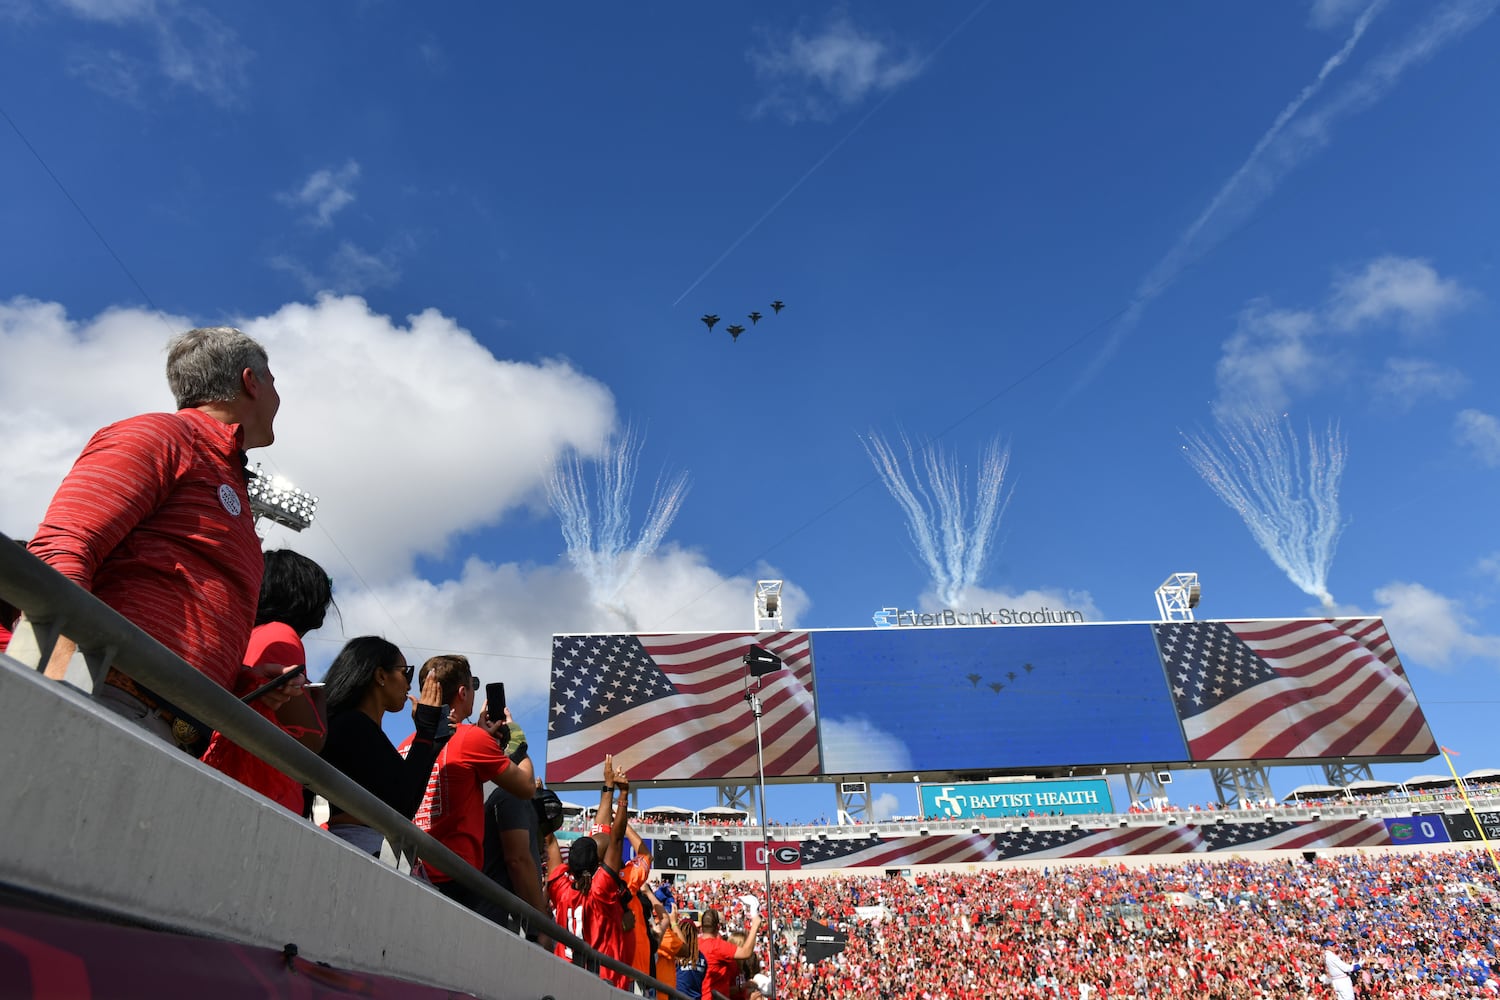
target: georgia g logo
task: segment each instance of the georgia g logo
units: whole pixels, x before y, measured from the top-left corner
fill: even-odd
[[[791,846],[781,846],[774,849],[772,853],[776,861],[783,864],[791,864],[797,862],[800,857],[800,852],[798,848]]]
[[[236,517],[241,514],[242,506],[238,495],[232,486],[222,483],[218,490],[218,498],[224,509],[232,516]]]

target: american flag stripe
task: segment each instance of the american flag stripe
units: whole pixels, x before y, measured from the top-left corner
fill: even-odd
[[[1172,626],[1158,626],[1169,674],[1176,670],[1177,696],[1192,757],[1197,760],[1270,759],[1313,756],[1367,756],[1432,753],[1433,739],[1380,619],[1198,623],[1199,634],[1185,633]],[[1238,666],[1251,674],[1251,684],[1216,702],[1204,689],[1205,680],[1216,690],[1224,686],[1223,671]],[[1208,708],[1194,712],[1199,697],[1209,700]],[[1262,662],[1246,664],[1246,648]]]
[[[812,693],[812,646],[808,633],[558,637],[554,645],[572,651],[571,659],[555,653],[553,676],[554,727],[549,729],[548,778],[562,783],[594,776],[607,753],[619,756],[631,777],[644,780],[747,777],[756,771],[755,721],[745,697],[747,670],[741,659],[753,642],[781,655],[785,667],[765,677],[761,688],[762,724],[767,775],[809,775],[819,773],[818,737]],[[581,687],[593,691],[631,678],[645,684],[640,671],[659,672],[654,690],[640,703],[616,712],[582,700]],[[570,715],[561,731],[556,730],[557,715]]]
[[[824,845],[816,840],[802,844],[803,869],[854,868],[872,868],[929,864],[973,863],[998,860],[998,853],[990,835],[970,835],[908,837],[891,840],[870,841],[867,848],[826,858],[819,857],[819,847]]]
[[[1055,859],[1137,855],[1190,853],[1205,850],[1203,840],[1191,826],[1150,826],[1121,828],[1101,831],[1093,835],[1048,849],[1025,852],[1017,856],[1031,859]]]
[[[1328,849],[1367,846],[1389,846],[1390,840],[1386,827],[1379,819],[1361,819],[1318,821],[1290,824],[1253,824],[1248,826],[1244,833],[1263,830],[1271,831],[1264,836],[1245,840],[1232,839],[1227,843],[1210,849],[1222,851]],[[1227,830],[1223,831],[1232,838],[1235,831]]]

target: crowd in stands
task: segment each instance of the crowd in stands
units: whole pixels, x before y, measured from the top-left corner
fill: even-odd
[[[1334,997],[1322,955],[1329,940],[1336,954],[1361,966],[1353,977],[1360,1000],[1500,997],[1500,886],[1485,852],[1396,852],[1260,862],[1218,859],[1140,868],[1098,865],[1044,869],[1010,868],[963,874],[925,873],[911,877],[833,876],[775,883],[773,910],[786,927],[777,939],[777,995],[793,1000],[823,996],[832,1000],[999,1000],[1003,998],[1206,998],[1210,1000],[1269,1000]],[[743,919],[746,883],[719,880],[678,886],[680,907],[717,907],[732,921]],[[838,957],[813,965],[801,961],[797,940],[808,919],[847,932],[849,945]]]

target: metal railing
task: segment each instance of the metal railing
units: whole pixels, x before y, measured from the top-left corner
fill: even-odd
[[[537,932],[573,949],[574,963],[596,973],[603,966],[677,1000],[689,1000],[683,993],[598,950],[500,886],[385,803],[100,601],[0,533],[0,599],[19,608],[35,631],[41,654],[36,669],[42,672],[59,637],[66,636],[83,653],[96,687],[112,666],[222,734],[236,744],[300,782],[383,835],[397,855],[409,863],[415,858],[447,875],[471,893],[499,907],[517,921],[523,933]]]

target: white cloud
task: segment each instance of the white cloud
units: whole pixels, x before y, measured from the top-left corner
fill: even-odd
[[[1348,330],[1375,323],[1394,323],[1406,329],[1429,328],[1441,315],[1462,305],[1469,295],[1453,279],[1442,279],[1426,260],[1384,256],[1369,262],[1361,272],[1342,277],[1336,281],[1328,311],[1329,322],[1337,329]]]
[[[342,240],[335,251],[326,258],[322,267],[315,270],[293,255],[283,254],[271,258],[268,263],[274,269],[284,271],[293,276],[305,293],[357,294],[394,285],[401,277],[400,256],[393,248],[371,253],[350,240]]]
[[[918,56],[857,27],[845,14],[833,17],[818,33],[808,35],[799,30],[783,36],[766,34],[760,47],[747,53],[755,73],[768,90],[755,109],[755,115],[775,114],[792,123],[808,119],[827,120],[864,102],[869,96],[889,93],[918,76],[924,63]]]
[[[153,57],[151,64],[113,51],[102,57],[83,49],[70,60],[70,69],[98,90],[131,103],[139,101],[139,78],[152,70],[172,84],[195,92],[226,108],[240,102],[248,86],[248,67],[253,55],[233,29],[205,10],[172,0],[60,0],[59,7],[77,18],[144,35]],[[134,88],[117,86],[124,79],[136,82]]]
[[[1375,379],[1375,390],[1387,404],[1401,410],[1408,409],[1417,402],[1430,398],[1452,398],[1468,386],[1469,380],[1465,374],[1457,369],[1439,364],[1428,359],[1392,357],[1386,360],[1382,374]]]
[[[276,194],[277,200],[290,206],[306,208],[310,211],[304,220],[310,224],[319,227],[327,227],[337,212],[355,201],[354,186],[360,175],[360,166],[356,161],[350,160],[338,169],[326,168],[313,172],[297,190]]]
[[[911,752],[897,737],[878,728],[864,716],[841,719],[825,717],[819,719],[823,742],[823,766],[826,774],[846,773],[903,772],[912,770]]]
[[[1373,595],[1379,606],[1375,612],[1385,619],[1392,639],[1404,663],[1439,669],[1449,668],[1456,661],[1476,659],[1500,664],[1500,636],[1486,635],[1472,631],[1476,624],[1459,601],[1431,590],[1420,584],[1397,581],[1377,589]]]
[[[900,799],[892,793],[886,792],[873,797],[871,804],[872,815],[871,819],[878,822],[889,820],[900,813]]]
[[[1461,372],[1418,359],[1389,358],[1380,374],[1357,372],[1372,347],[1351,348],[1350,335],[1373,337],[1391,330],[1429,330],[1442,315],[1464,306],[1473,296],[1455,280],[1442,278],[1427,261],[1388,255],[1373,259],[1356,272],[1335,278],[1323,302],[1314,309],[1281,309],[1262,301],[1252,302],[1241,314],[1234,333],[1225,341],[1216,370],[1218,406],[1233,409],[1277,410],[1286,407],[1295,397],[1315,392],[1335,380],[1353,376],[1406,407],[1424,397],[1452,396],[1464,385]]]
[[[1479,559],[1474,567],[1476,571],[1500,583],[1500,550]]]
[[[1500,419],[1486,412],[1470,408],[1461,411],[1456,417],[1455,431],[1460,443],[1468,447],[1478,460],[1491,467],[1500,466]]]
[[[1263,302],[1256,302],[1242,313],[1235,331],[1225,342],[1216,370],[1220,405],[1228,408],[1281,409],[1289,403],[1292,391],[1307,391],[1316,386],[1326,365],[1311,342],[1320,327],[1316,315],[1307,311],[1273,309]]]
[[[68,54],[66,62],[67,72],[98,92],[136,108],[144,106],[142,77],[147,73],[145,67],[137,60],[116,49],[100,49],[92,47],[77,47]]]

